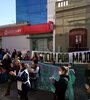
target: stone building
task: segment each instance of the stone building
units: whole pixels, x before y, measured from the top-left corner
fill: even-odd
[[[55,41],[56,39],[55,43],[56,51],[61,51],[65,52],[70,51],[77,51],[90,50],[90,38],[89,40],[90,36],[90,0],[79,0],[81,1],[77,0],[58,0],[56,3],[56,8],[55,13],[56,11],[55,29],[56,36]]]

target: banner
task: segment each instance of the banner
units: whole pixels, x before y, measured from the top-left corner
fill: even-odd
[[[39,62],[38,64],[40,68],[40,74],[39,78],[37,82],[38,87],[36,87],[42,90],[48,91],[55,92],[55,87],[54,87],[52,82],[50,81],[49,77],[53,77],[58,81],[60,77],[59,76],[59,70],[60,66],[64,65],[66,64],[59,64],[55,65],[47,64]],[[78,88],[78,91],[83,91],[84,94],[85,92],[85,82],[86,84],[85,75],[85,71],[87,64],[74,64],[74,66],[73,66],[75,70],[76,74],[75,75],[76,77],[75,88]],[[30,68],[32,63],[31,61],[22,61],[22,62],[30,64],[29,65]]]
[[[51,52],[37,51],[32,51],[32,57],[34,53],[37,53],[38,56],[42,55],[43,57],[44,62],[46,63],[50,63],[52,60],[52,59],[57,63],[76,63],[80,64],[84,63],[82,64],[86,63],[90,63],[90,51],[86,51],[74,52],[69,53],[67,52]]]
[[[40,68],[40,75],[38,81],[38,88],[44,90],[50,91],[54,92],[55,90],[55,89],[52,83],[49,78],[52,77],[53,77],[57,80],[59,80],[59,73],[58,75],[59,71],[59,67],[58,66],[54,66],[49,64],[46,64],[39,62],[39,64],[38,64]],[[21,61],[21,62],[29,64],[29,67],[31,67],[32,62],[30,61]]]

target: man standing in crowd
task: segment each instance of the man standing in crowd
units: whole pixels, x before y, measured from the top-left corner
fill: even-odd
[[[16,76],[20,68],[20,61],[17,56],[14,61],[12,63],[10,68],[9,69],[9,73],[12,72],[10,71],[16,72]],[[10,91],[12,83],[15,81],[15,77],[9,74],[8,84],[6,91],[5,96],[10,95]]]

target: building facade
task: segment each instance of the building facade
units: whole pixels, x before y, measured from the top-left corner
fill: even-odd
[[[28,24],[33,25],[47,23],[47,0],[32,0],[34,1],[28,0],[16,0],[16,22],[25,22],[23,21],[30,23]],[[29,41],[30,42],[29,47],[30,47],[30,51],[35,50],[41,50],[41,51],[45,49],[47,49],[47,43],[48,45],[47,41],[49,41],[45,38],[42,39],[41,37],[42,37],[41,33],[38,37],[40,38],[37,38],[37,35],[34,34],[33,36],[27,35],[25,36],[28,37],[32,37],[27,39],[26,37],[26,41]],[[22,37],[21,39],[23,39]],[[26,45],[28,45],[27,43]]]
[[[39,50],[43,51],[45,50],[50,51],[52,48],[51,41],[52,43],[52,38],[53,28],[54,30],[53,26],[53,22],[48,22],[48,23],[33,25],[29,26],[31,25],[19,24],[10,25],[1,27],[0,28],[0,36],[2,45],[1,47],[5,49],[10,49],[8,50],[13,51],[15,48],[18,51],[26,52],[27,51],[34,50],[41,51]],[[32,42],[30,40],[31,38]],[[46,38],[46,42],[45,40]]]
[[[15,49],[23,51],[30,50],[30,51],[34,50],[41,51],[53,51],[53,49],[55,46],[53,48],[53,42],[55,45],[55,37],[54,39],[54,43],[53,40],[53,36],[54,26],[53,28],[55,21],[55,1],[57,0],[32,0],[34,1],[28,0],[16,0],[16,25],[13,25],[9,26],[8,24],[8,27],[4,26],[0,28],[1,29],[0,32],[1,34],[5,32],[1,32],[2,28],[4,31],[7,30],[6,33],[6,34],[10,32],[10,34],[14,34],[12,38],[12,35],[9,36],[1,35],[1,47],[5,49],[7,48],[12,50]],[[17,31],[16,33],[16,37],[14,31],[12,31],[14,28],[15,27],[18,27],[18,23],[27,23],[26,27],[31,26],[33,28],[34,25],[37,26],[37,28],[34,30],[37,31],[36,34],[32,34],[31,30],[30,32],[29,30],[28,34],[21,34],[17,35]],[[52,32],[50,31],[47,32],[47,27],[44,29],[42,29],[42,26],[49,23],[53,23],[52,22],[54,23],[49,25],[51,26],[49,26],[51,30],[53,30]],[[40,25],[41,27],[41,31],[38,31],[38,27]],[[52,5],[53,7],[51,10]],[[13,27],[12,29],[11,26],[12,26],[13,26]],[[15,31],[17,30],[15,28]],[[46,28],[46,32],[45,30]],[[23,40],[23,44],[22,42]],[[22,28],[22,25],[21,26]],[[39,28],[40,30],[40,27]]]
[[[16,0],[16,22],[24,22],[24,21],[28,23],[32,26],[33,25],[35,25],[47,23],[50,21],[54,22],[53,23],[55,22],[55,18],[52,17],[55,15],[55,1],[57,0],[32,0],[34,1],[28,0]],[[47,33],[46,35],[44,34],[43,36],[43,32],[42,34],[38,34],[37,36],[37,34],[25,36],[30,38],[27,39],[25,40],[30,42],[30,51],[34,50],[45,51],[53,51],[53,33],[49,33],[49,37]],[[51,11],[50,9],[53,4],[53,8]],[[50,45],[49,49],[48,46],[48,45]],[[22,39],[21,37],[20,39]]]
[[[56,3],[56,12],[55,10],[56,14],[55,26],[56,36],[56,42],[55,40],[56,46],[56,51],[61,51],[65,52],[70,51],[77,51],[90,50],[90,38],[89,40],[90,36],[90,1],[88,0],[79,0],[81,1],[75,0],[58,0]]]
[[[16,22],[24,22],[22,21],[27,22],[29,22],[31,25],[36,24],[42,24],[47,22],[47,0],[16,0]]]

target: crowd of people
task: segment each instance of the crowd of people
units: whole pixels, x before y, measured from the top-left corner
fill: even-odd
[[[20,94],[20,99],[23,100],[28,100],[28,94],[29,88],[32,89],[34,88],[35,90],[37,87],[37,80],[39,77],[39,73],[40,69],[38,65],[39,58],[41,60],[43,60],[41,55],[41,58],[38,57],[36,53],[34,54],[32,58],[30,57],[29,52],[28,50],[24,57],[22,57],[22,53],[19,51],[18,53],[15,48],[13,52],[11,55],[7,49],[6,52],[3,52],[3,58],[0,63],[0,69],[2,72],[3,68],[6,72],[8,76],[8,85],[6,91],[5,96],[10,95],[10,91],[12,83],[15,81],[17,81],[17,87],[19,96]],[[52,83],[54,86],[55,87],[54,100],[65,100],[67,91],[68,89],[68,96],[69,94],[68,99],[70,100],[74,100],[74,93],[73,88],[75,81],[75,72],[73,68],[72,67],[72,63],[69,63],[68,66],[61,66],[59,70],[59,73],[60,77],[58,81],[56,80],[54,79],[56,78],[51,77],[48,79],[53,80],[53,83]],[[27,64],[21,62],[22,59],[27,61],[28,60],[32,60],[32,65],[30,66]],[[54,63],[55,65],[55,62]]]
[[[35,53],[34,55],[31,59],[28,53],[30,52],[27,52],[25,56],[24,55],[24,59],[22,56],[22,53],[21,52],[17,52],[15,48],[13,52],[11,55],[7,49],[4,53],[3,51],[3,57],[0,63],[0,83],[3,79],[4,81],[7,80],[8,82],[8,84],[6,90],[5,96],[11,95],[10,94],[10,92],[12,84],[15,81],[17,81],[17,87],[19,96],[20,94],[20,99],[23,100],[28,100],[28,96],[27,95],[30,87],[32,90],[32,88],[36,88],[37,87],[37,83],[36,83],[39,76],[38,73],[39,73],[38,58]],[[25,60],[32,60],[32,64],[30,67],[29,64],[21,62],[22,59]],[[3,71],[3,69],[5,73],[5,77],[4,75]]]
[[[21,100],[28,100],[28,96],[27,96],[29,88],[29,87],[34,88],[38,87],[37,86],[37,80],[39,76],[39,69],[40,71],[38,64],[39,59],[42,60],[43,60],[42,58],[38,58],[37,54],[35,53],[32,58],[30,58],[29,51],[26,53],[24,57],[22,57],[22,53],[19,51],[18,53],[15,48],[13,52],[11,56],[8,50],[5,50],[7,51],[2,53],[4,53],[3,58],[1,61],[0,66],[1,71],[3,69],[7,70],[6,71],[8,76],[8,85],[6,91],[5,96],[10,95],[11,84],[15,81],[17,81],[17,86],[18,92],[20,96]],[[70,77],[76,73],[75,72],[71,67],[72,66],[70,63],[68,67],[64,66],[60,67],[60,72],[59,70],[60,78],[57,82],[54,78],[54,81],[53,85],[55,86],[55,90],[54,99],[57,100],[65,100],[65,93],[68,87],[69,87],[69,95],[71,92],[71,96],[69,96],[73,98],[70,99],[69,97],[69,100],[74,100],[73,86],[72,86],[74,82],[71,84],[70,80],[71,82],[72,80],[70,79],[74,79]],[[28,67],[30,67],[27,64],[19,62],[21,61],[19,60],[23,60],[22,59],[27,61],[28,60],[32,60],[32,64],[29,69]],[[71,71],[74,74],[72,75],[70,75]],[[53,79],[53,78],[49,78],[52,79]],[[42,57],[41,55],[40,57]]]
[[[55,100],[66,100],[66,99],[70,100],[74,100],[74,90],[73,92],[75,80],[76,79],[75,76],[75,72],[73,68],[72,67],[72,63],[71,63],[69,64],[67,65],[69,66],[61,66],[59,70],[59,73],[60,77],[58,81],[53,77],[50,77],[50,80],[54,80],[52,82],[55,88],[54,99]]]

